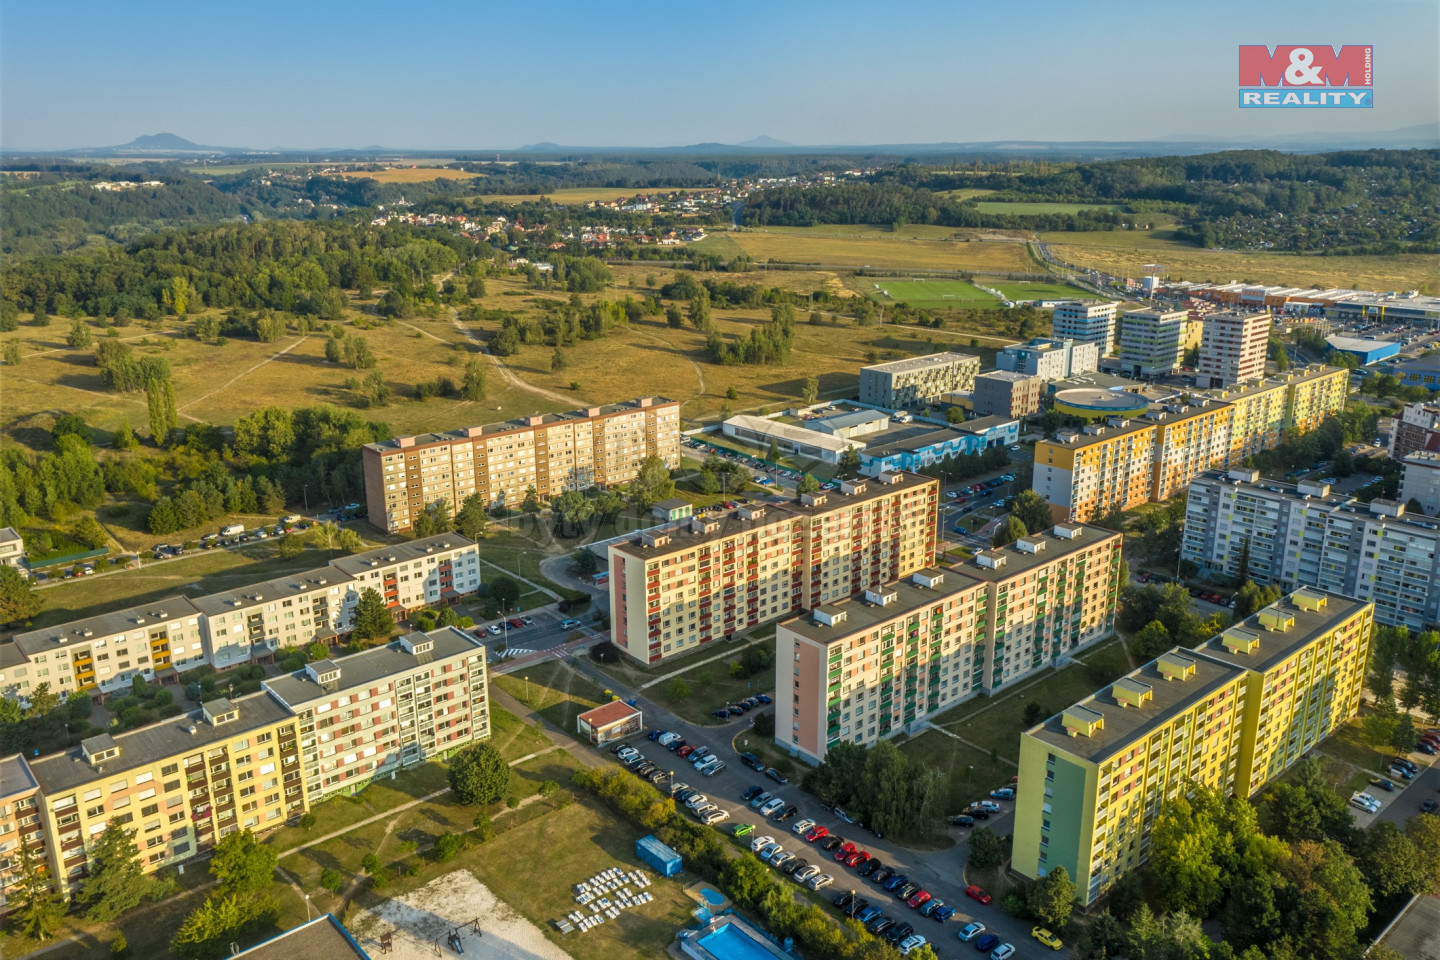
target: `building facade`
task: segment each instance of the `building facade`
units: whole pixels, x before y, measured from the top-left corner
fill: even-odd
[[[1080,902],[1091,905],[1123,875],[1147,861],[1150,833],[1163,802],[1182,796],[1195,784],[1249,798],[1357,712],[1373,622],[1370,604],[1304,588],[1260,611],[1192,651],[1178,647],[1022,734],[1012,867],[1035,879],[1062,865],[1077,885]]]
[[[1044,391],[1045,378],[1025,373],[1000,370],[985,373],[976,377],[973,396],[973,405],[975,413],[981,416],[995,416],[1012,419],[1038,412]]]
[[[776,743],[815,763],[840,741],[867,745],[906,730],[974,695],[1006,687],[1112,633],[1119,582],[1120,535],[1094,526],[1060,525],[951,568],[927,568],[859,596],[817,606],[808,613],[781,622],[777,628]]]
[[[1124,313],[1121,324],[1119,356],[1121,371],[1124,375],[1138,377],[1162,376],[1170,373],[1182,364],[1186,347],[1186,337],[1189,324],[1188,313],[1182,310],[1143,310]]]
[[[24,558],[24,545],[22,536],[12,527],[0,527],[0,563],[9,566],[25,571]]]
[[[971,391],[980,367],[979,357],[956,353],[939,353],[930,355],[903,359],[864,367],[860,371],[859,398],[862,403],[887,410],[896,410],[926,405],[937,401],[947,393]]]
[[[1440,404],[1413,402],[1405,405],[1393,422],[1394,426],[1390,439],[1389,453],[1392,458],[1400,460],[1417,451],[1440,451]]]
[[[1115,510],[1123,510],[1174,496],[1202,471],[1237,463],[1249,455],[1274,446],[1289,433],[1305,433],[1318,427],[1326,417],[1343,409],[1348,390],[1348,370],[1315,366],[1223,392],[1193,396],[1190,404],[1151,405],[1150,411],[1134,419],[1114,419],[1075,430],[1064,430],[1036,444],[1033,489],[1050,503],[1068,508],[1073,521],[1087,522]]]
[[[1098,342],[1070,339],[1035,338],[1025,343],[1007,345],[996,356],[997,367],[1002,371],[1025,374],[1048,380],[1057,380],[1098,371],[1102,349]]]
[[[842,483],[839,490],[808,495],[786,504],[747,504],[719,518],[692,518],[686,523],[653,529],[609,548],[609,587],[613,642],[637,662],[653,663],[808,608],[878,587],[930,565],[935,552],[939,482],[915,475],[887,474],[871,479]]]
[[[1431,517],[1409,517],[1403,503],[1381,499],[1365,504],[1344,495],[1334,495],[1327,484],[1307,482],[1294,485],[1262,480],[1254,470],[1208,471],[1189,485],[1181,558],[1194,564],[1203,575],[1241,577],[1265,584],[1276,584],[1287,590],[1306,586],[1374,602],[1376,620],[1422,631],[1440,620],[1440,522]]]
[[[1119,304],[1115,302],[1092,300],[1080,300],[1056,304],[1052,314],[1052,328],[1054,336],[1059,339],[1069,339],[1081,343],[1095,344],[1101,357],[1114,354],[1116,337],[1116,320]]]
[[[1200,387],[1225,387],[1262,377],[1265,373],[1271,318],[1269,312],[1257,313],[1213,313],[1204,317],[1196,385]]]
[[[385,532],[407,531],[425,508],[440,501],[449,504],[452,515],[469,495],[476,494],[487,504],[519,505],[532,485],[543,499],[568,491],[626,483],[636,477],[645,458],[656,455],[671,469],[679,465],[679,403],[662,398],[645,397],[632,401],[429,434],[403,437],[366,445],[361,451],[369,522]]]
[[[1430,451],[1416,451],[1403,459],[1403,474],[1398,500],[1408,504],[1412,499],[1420,504],[1420,512],[1429,516],[1440,516],[1440,452]]]
[[[0,759],[0,915],[12,909],[17,889],[23,882],[25,852],[29,855],[30,869],[51,875],[44,825],[41,821],[39,787],[25,762],[18,756]]]
[[[915,472],[955,456],[983,453],[987,449],[1019,443],[1019,421],[1001,417],[985,417],[948,427],[913,426],[890,431],[877,437],[860,453],[861,473],[867,476],[876,476],[882,473]]]

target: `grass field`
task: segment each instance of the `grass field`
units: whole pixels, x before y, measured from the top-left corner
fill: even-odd
[[[930,279],[905,279],[896,278],[870,281],[873,288],[871,297],[879,302],[901,302],[919,307],[946,307],[967,308],[1000,306],[1000,302],[996,298],[965,281]]]
[[[998,283],[991,285],[1008,299],[1013,301],[1032,300],[1044,300],[1066,298],[1089,298],[1095,295],[1079,288],[1060,283],[1015,282],[1017,283]]]
[[[351,179],[372,179],[382,183],[411,183],[426,182],[443,179],[466,180],[485,176],[484,174],[441,167],[398,167],[375,171],[348,171],[337,174],[342,178]]]
[[[950,190],[934,191],[937,195],[960,201],[991,195],[997,191],[980,188],[959,188]]]
[[[575,716],[611,700],[602,687],[562,662],[550,660],[531,665],[511,674],[493,676],[491,682],[535,711],[567,734],[575,732]]]
[[[975,204],[979,211],[984,214],[1017,215],[1072,214],[1087,210],[1117,210],[1123,208],[1121,204],[1046,202],[1028,202],[982,201]]]
[[[970,241],[920,240],[897,238],[888,232],[872,236],[849,236],[843,237],[757,230],[713,234],[692,247],[696,249],[725,255],[738,249],[756,260],[854,267],[903,267],[1007,273],[1028,273],[1038,269],[1031,261],[1023,244],[1000,241]]]
[[[1041,234],[1055,255],[1063,261],[1117,275],[1139,277],[1143,263],[1162,263],[1167,278],[1219,282],[1234,281],[1298,286],[1349,287],[1382,291],[1416,289],[1440,277],[1440,257],[1417,254],[1386,256],[1314,256],[1235,250],[1205,250],[1175,239],[1175,230],[1163,228],[1151,231],[1133,230]]]
[[[946,808],[947,815],[959,813],[973,801],[984,798],[989,791],[1007,783],[1017,770],[1014,765],[992,758],[986,753],[939,732],[930,730],[901,744],[899,749],[913,760],[919,761],[946,774],[949,791],[949,801]]]
[[[711,725],[731,722],[718,720],[710,713],[721,705],[761,693],[774,693],[775,675],[773,671],[766,671],[751,677],[733,678],[730,672],[730,661],[738,660],[744,648],[739,642],[728,647],[703,649],[703,659],[733,650],[733,655],[691,668],[674,679],[662,681],[646,689],[645,695],[671,712],[698,725]],[[770,649],[773,660],[774,642],[772,629],[770,639],[758,641],[760,646]],[[683,692],[676,687],[677,681],[685,683]]]
[[[545,199],[558,204],[580,204],[590,202],[612,201],[622,198],[634,197],[638,194],[652,195],[666,193],[698,194],[712,192],[716,188],[674,187],[630,188],[596,187],[578,187],[557,189],[537,194],[489,194],[477,195],[468,199],[511,204],[534,202]]]

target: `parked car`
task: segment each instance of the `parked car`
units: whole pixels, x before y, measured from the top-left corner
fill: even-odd
[[[751,797],[749,802],[751,807],[758,809],[773,799],[771,794],[762,790],[761,792]]]
[[[805,839],[809,842],[818,842],[828,837],[829,833],[828,828],[822,825],[816,825],[805,833]]]
[[[687,759],[694,753],[695,747],[687,745],[686,747],[680,748],[676,751],[677,755]]]
[[[1429,798],[1422,803],[1420,808],[1422,813],[1435,813],[1437,809],[1437,806],[1440,806],[1434,798]]]
[[[899,942],[898,947],[902,956],[909,955],[911,951],[919,948],[928,942],[924,936],[912,933]]]
[[[793,879],[799,883],[807,883],[814,878],[821,875],[821,868],[815,865],[809,865],[796,871],[793,875]]]
[[[789,861],[795,859],[795,855],[782,849],[774,854],[771,858],[770,862],[773,867],[780,868]]]
[[[695,793],[684,801],[685,805],[693,810],[699,808],[710,801],[704,794]]]
[[[967,897],[969,897],[982,905],[989,905],[992,901],[992,896],[985,892],[977,885],[968,885],[964,891]]]
[[[1015,796],[1014,788],[1006,787],[990,791],[989,797],[998,800],[1014,800]]]
[[[775,842],[773,837],[768,835],[754,837],[750,842],[750,850],[757,853],[766,846]]]
[[[921,889],[910,896],[906,901],[908,906],[913,909],[918,909],[932,899],[932,895],[925,890]]]
[[[623,741],[618,741],[610,746],[610,752],[613,754],[618,754],[621,750],[630,749],[629,745]]]
[[[990,956],[990,960],[1009,960],[1015,953],[1015,947],[1009,943],[1002,943],[991,952]]]
[[[873,935],[880,935],[894,925],[894,920],[887,917],[882,913],[866,924],[867,930]]]
[[[999,804],[991,800],[981,800],[973,802],[972,806],[978,808],[987,810],[991,812],[999,812],[1001,808]]]
[[[768,862],[771,857],[777,852],[783,850],[783,845],[772,840],[772,841],[759,849],[757,856],[763,861]]]
[[[736,837],[743,837],[753,833],[754,825],[747,823],[737,823],[732,830],[732,835]]]
[[[729,819],[730,815],[726,810],[718,808],[709,812],[701,818],[701,822],[706,825],[710,826]]]
[[[1033,926],[1031,933],[1032,937],[1045,946],[1049,947],[1055,951],[1059,951],[1063,946],[1061,939],[1049,930],[1038,926]]]
[[[862,863],[858,865],[857,871],[857,875],[863,877],[868,877],[883,866],[882,861],[872,856],[867,859]]]
[[[823,874],[813,877],[806,882],[810,889],[814,890],[818,890],[833,883],[833,878],[830,874]]]
[[[960,929],[957,934],[959,940],[963,942],[970,942],[984,934],[986,929],[983,923],[977,922],[970,922]]]
[[[867,878],[878,885],[882,885],[888,879],[894,875],[894,871],[890,868],[882,864],[871,871]]]
[[[762,792],[763,788],[757,785],[752,785],[745,790],[741,795],[741,799],[747,803]]]
[[[752,753],[747,752],[740,755],[740,759],[748,766],[757,771],[761,772],[765,769],[765,765],[757,756]]]
[[[848,824],[852,824],[856,821],[842,809],[836,806],[832,811],[835,816],[842,821]]]
[[[853,842],[845,842],[840,846],[838,850],[834,855],[835,861],[842,861],[858,849]]]
[[[1394,792],[1394,784],[1388,779],[1378,777],[1374,777],[1369,780],[1370,785],[1377,787],[1387,792]]]
[[[965,808],[964,815],[976,820],[988,820],[991,814],[988,809],[977,807],[973,806]]]
[[[807,818],[797,821],[791,828],[792,832],[797,835],[803,836],[815,826],[815,821]]]
[[[679,750],[687,745],[687,741],[682,737],[677,737],[671,741],[665,747],[672,752],[678,752]]]
[[[785,807],[775,814],[773,818],[776,823],[783,823],[794,817],[798,812],[798,807],[792,804]]]
[[[893,892],[909,881],[908,876],[903,874],[895,874],[886,880],[882,885],[885,890]]]
[[[768,818],[785,806],[785,801],[781,798],[776,797],[768,801],[759,808],[759,812],[764,816]]]
[[[973,827],[975,823],[975,817],[965,814],[950,816],[949,821],[951,825],[962,827]]]
[[[943,923],[956,913],[956,908],[948,905],[941,904],[933,909],[929,916],[938,922]],[[930,902],[935,903],[935,901]]]
[[[780,784],[787,784],[789,778],[771,766],[765,770],[765,776],[774,781]]]
[[[907,922],[901,921],[897,921],[896,925],[887,930],[885,936],[888,941],[893,944],[897,944],[912,935],[914,931],[913,925]]]
[[[1000,944],[1000,938],[993,934],[985,934],[980,939],[975,941],[974,945],[976,950],[983,953],[991,950]]]
[[[832,851],[847,842],[843,837],[836,835],[830,835],[823,840],[820,844],[821,849],[828,851]]]
[[[907,900],[920,889],[919,884],[913,881],[907,881],[899,886],[893,891],[898,898],[902,900]]]
[[[853,868],[868,860],[869,856],[868,852],[862,851],[857,851],[846,858],[843,862],[845,866]]]
[[[879,906],[869,905],[862,910],[858,911],[854,917],[858,921],[863,924],[867,924],[872,920],[884,913]]]

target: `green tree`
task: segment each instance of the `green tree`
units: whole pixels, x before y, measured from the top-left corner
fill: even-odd
[[[822,488],[821,482],[809,472],[802,474],[796,484],[796,495],[813,494],[819,493]]]
[[[569,368],[569,362],[568,358],[560,346],[556,346],[552,354],[550,365],[551,372],[559,372]]]
[[[527,486],[521,508],[526,514],[534,515],[539,513],[542,507],[537,488],[533,484]]]
[[[1152,659],[1171,647],[1173,643],[1164,624],[1157,620],[1152,621],[1132,636],[1129,645],[1131,652],[1138,658],[1145,660]]]
[[[600,569],[600,557],[588,547],[581,546],[575,549],[571,554],[572,565],[577,575],[583,577],[592,575]]]
[[[452,791],[461,802],[468,805],[489,805],[497,802],[505,796],[510,783],[511,771],[503,756],[495,746],[489,743],[482,743],[466,748],[453,758],[448,769],[448,778]]]
[[[126,831],[118,818],[111,818],[104,831],[89,851],[90,862],[89,873],[81,887],[77,902],[89,920],[108,922],[115,919],[138,904],[146,893],[149,884],[138,858],[139,852],[134,842],[136,831]]]
[[[1412,895],[1427,892],[1430,888],[1430,878],[1420,852],[1408,837],[1394,824],[1383,821],[1375,821],[1363,833],[1362,853],[1355,858],[1370,888],[1379,900],[1399,894]]]
[[[453,525],[450,514],[449,502],[442,498],[434,501],[426,506],[413,522],[413,534],[418,538],[434,536],[446,533],[453,529]]]
[[[34,617],[43,608],[43,600],[30,581],[19,570],[12,566],[0,564],[0,624],[21,623]]]
[[[972,830],[969,842],[968,865],[976,869],[989,869],[1000,866],[1004,859],[1004,849],[1000,840],[988,826],[980,826]]]
[[[1220,854],[1225,842],[1217,812],[1221,800],[1205,788],[1197,788],[1193,798],[1178,797],[1163,804],[1152,829],[1150,859],[1153,891],[1163,908],[1193,910],[1198,916],[1206,917],[1213,913],[1224,895],[1226,878]]]
[[[20,343],[13,341],[5,343],[3,353],[3,359],[6,366],[14,367],[20,365],[22,358]]]
[[[504,574],[498,574],[486,580],[486,595],[497,603],[500,609],[512,611],[516,610],[521,591],[520,584],[511,576]]]
[[[1034,534],[1050,528],[1054,525],[1049,506],[1034,490],[1026,489],[1017,494],[1010,508],[1011,515],[1020,519],[1029,534]]]
[[[88,324],[82,319],[76,318],[72,324],[67,339],[68,346],[72,349],[89,349],[94,342]]]
[[[478,357],[474,357],[466,363],[461,389],[461,395],[463,399],[471,401],[483,400],[486,394],[487,380],[486,362]]]
[[[483,499],[479,493],[472,493],[466,497],[459,512],[455,515],[455,528],[463,536],[472,541],[478,541],[484,538],[488,533],[490,522]]]
[[[1406,823],[1405,832],[1406,836],[1415,847],[1422,867],[1425,871],[1427,878],[1426,890],[1432,894],[1440,890],[1440,815],[1422,813],[1410,818]]]
[[[333,893],[338,894],[344,885],[345,876],[340,870],[333,868],[325,868],[321,873],[319,880],[320,885],[325,889],[329,890]]]
[[[806,405],[813,405],[818,401],[819,387],[819,378],[813,374],[806,377],[802,391],[802,402]]]
[[[1395,736],[1399,725],[1399,717],[1393,702],[1381,701],[1374,712],[1364,717],[1362,721],[1362,727],[1366,740],[1375,747],[1386,747]]]
[[[837,475],[850,478],[858,476],[861,466],[861,460],[858,450],[853,447],[847,447],[842,453],[837,462]]]
[[[365,549],[366,545],[363,539],[353,528],[341,528],[338,533],[336,542],[339,549],[352,554]]]
[[[124,420],[113,436],[112,446],[117,450],[128,451],[138,448],[139,443],[128,420]]]
[[[772,464],[778,464],[781,458],[777,440],[772,437],[767,450],[766,460]]]
[[[637,477],[631,483],[629,489],[631,499],[641,510],[647,510],[657,502],[673,497],[675,488],[670,472],[660,457],[652,455],[646,457],[641,463]]]
[[[1068,924],[1075,906],[1076,886],[1063,865],[1056,865],[1031,890],[1028,900],[1029,909],[1052,930],[1061,930]]]
[[[394,621],[389,612],[380,593],[373,588],[367,587],[361,593],[356,609],[352,635],[361,640],[373,641],[388,640],[394,630]]]
[[[165,399],[163,383],[157,379],[150,379],[146,385],[146,391],[149,425],[152,438],[157,445],[162,445],[168,436],[169,432],[169,415],[165,405]]]
[[[187,957],[216,958],[226,953],[230,942],[241,939],[246,932],[262,925],[275,915],[275,903],[269,897],[255,896],[213,895],[187,916],[171,941],[171,951],[178,956]]]
[[[224,836],[216,846],[210,862],[209,870],[219,883],[222,894],[244,895],[267,889],[272,882],[277,864],[277,855],[273,847],[260,842],[249,828]]]
[[[1014,542],[1021,537],[1027,536],[1029,532],[1024,522],[1012,514],[1007,516],[997,529],[992,539],[992,546],[1001,547]]]
[[[437,837],[433,849],[434,857],[437,862],[444,863],[454,858],[465,846],[465,837],[461,834],[447,832]]]
[[[376,366],[376,358],[367,341],[357,334],[347,337],[343,342],[343,352],[345,361],[351,368],[359,370],[364,369],[368,370]]]
[[[292,559],[299,556],[304,551],[304,539],[299,535],[291,533],[285,535],[281,540],[277,549],[278,556],[284,559]]]
[[[1262,586],[1247,578],[1235,594],[1235,605],[1232,616],[1237,620],[1243,619],[1271,604],[1280,598],[1281,590],[1278,585]]]
[[[11,921],[13,927],[20,935],[37,942],[43,942],[52,938],[59,929],[66,909],[64,900],[59,894],[52,892],[49,872],[43,859],[37,859],[25,843],[19,843],[16,847],[19,870],[17,878],[19,889],[14,894],[16,905]]]

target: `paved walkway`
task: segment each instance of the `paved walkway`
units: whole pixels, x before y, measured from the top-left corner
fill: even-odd
[[[479,561],[483,566],[488,566],[503,574],[512,578],[523,584],[556,600],[560,599],[559,595],[549,588],[526,578],[486,559],[482,556]]]

